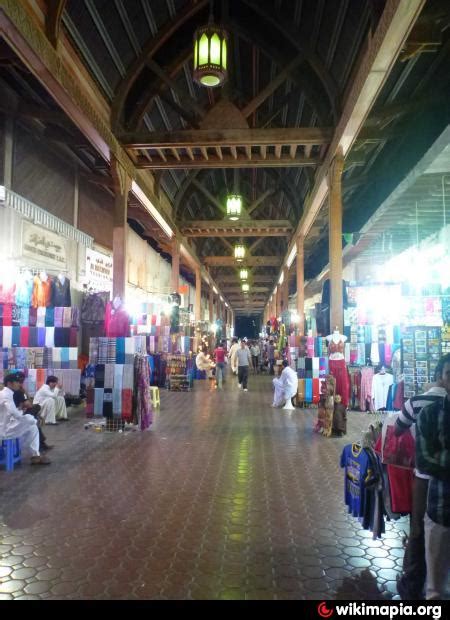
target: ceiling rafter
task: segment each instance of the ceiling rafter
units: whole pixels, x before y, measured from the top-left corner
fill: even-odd
[[[47,10],[45,20],[46,35],[52,45],[56,48],[58,42],[63,12],[66,4],[66,0],[47,0]]]
[[[207,5],[208,0],[193,0],[157,33],[153,32],[154,38],[150,40],[128,70],[115,92],[111,112],[111,120],[113,129],[117,129],[121,118],[126,99],[131,88],[141,72],[145,67],[148,60],[152,58],[159,49],[170,40],[170,39],[182,25],[193,17]],[[145,1],[144,5],[149,4]]]

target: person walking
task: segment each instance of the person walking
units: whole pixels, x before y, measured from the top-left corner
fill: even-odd
[[[236,353],[239,348],[239,346],[237,338],[233,338],[231,346],[228,355],[228,357],[233,374],[237,374],[237,364]]]
[[[244,391],[247,392],[248,377],[249,369],[252,361],[250,351],[246,345],[245,341],[242,339],[240,347],[237,351],[236,354],[238,369],[238,376],[239,388],[243,388]]]
[[[225,359],[226,351],[222,340],[219,345],[214,352],[214,356],[216,364],[216,383],[218,389],[222,389],[223,380],[224,376],[225,363]]]
[[[259,371],[259,364],[260,348],[257,341],[253,341],[252,345],[250,350],[252,359],[252,364],[254,372],[256,375]]]

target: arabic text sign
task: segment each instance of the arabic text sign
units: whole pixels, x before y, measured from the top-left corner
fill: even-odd
[[[66,254],[66,240],[59,235],[50,231],[41,228],[29,222],[24,221],[22,232],[22,252],[23,256],[31,257],[37,260],[41,263],[61,268],[66,268],[67,263]]]
[[[109,256],[91,249],[86,249],[86,280],[88,284],[94,287],[102,285],[99,290],[108,290],[113,280],[113,259]]]

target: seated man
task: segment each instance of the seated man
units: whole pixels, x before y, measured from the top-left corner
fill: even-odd
[[[19,380],[16,374],[10,374],[4,377],[4,389],[0,391],[0,439],[12,439],[19,438],[22,450],[31,452],[31,465],[44,465],[52,463],[48,458],[40,455],[39,446],[39,435],[37,423],[34,417],[28,414],[24,414],[18,410],[14,402],[14,392],[19,390],[20,385]]]
[[[46,443],[46,438],[42,430],[42,421],[40,415],[41,405],[32,405],[32,403],[23,391],[19,389],[20,390],[14,392],[13,399],[17,409],[25,414],[32,415],[36,419],[38,427],[39,437],[39,452],[52,450],[53,446]]]
[[[57,386],[58,382],[58,378],[55,376],[49,376],[46,382],[36,393],[33,400],[33,405],[37,404],[41,406],[41,417],[45,422],[47,424],[57,424],[56,419],[63,421],[67,421],[68,419],[65,401],[62,390]]]
[[[287,359],[282,361],[283,370],[279,378],[273,378],[274,394],[273,407],[280,407],[285,400],[284,409],[295,409],[291,399],[297,394],[298,386],[298,379],[297,374],[289,365]]]

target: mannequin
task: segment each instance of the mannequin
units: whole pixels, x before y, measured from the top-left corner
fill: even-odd
[[[347,337],[341,334],[338,327],[336,326],[332,334],[328,335],[326,339],[328,343],[329,361],[329,367],[330,373],[336,378],[336,394],[340,394],[342,401],[342,405],[346,408],[348,407],[349,399],[349,379],[344,356],[345,344]]]
[[[110,304],[110,312],[107,311],[105,317],[105,332],[107,337],[129,337],[130,333],[130,318],[125,309],[122,299],[117,295],[113,300],[112,304]]]
[[[70,281],[63,273],[59,273],[58,277],[53,280],[52,287],[52,305],[55,307],[70,307],[71,305]]]

